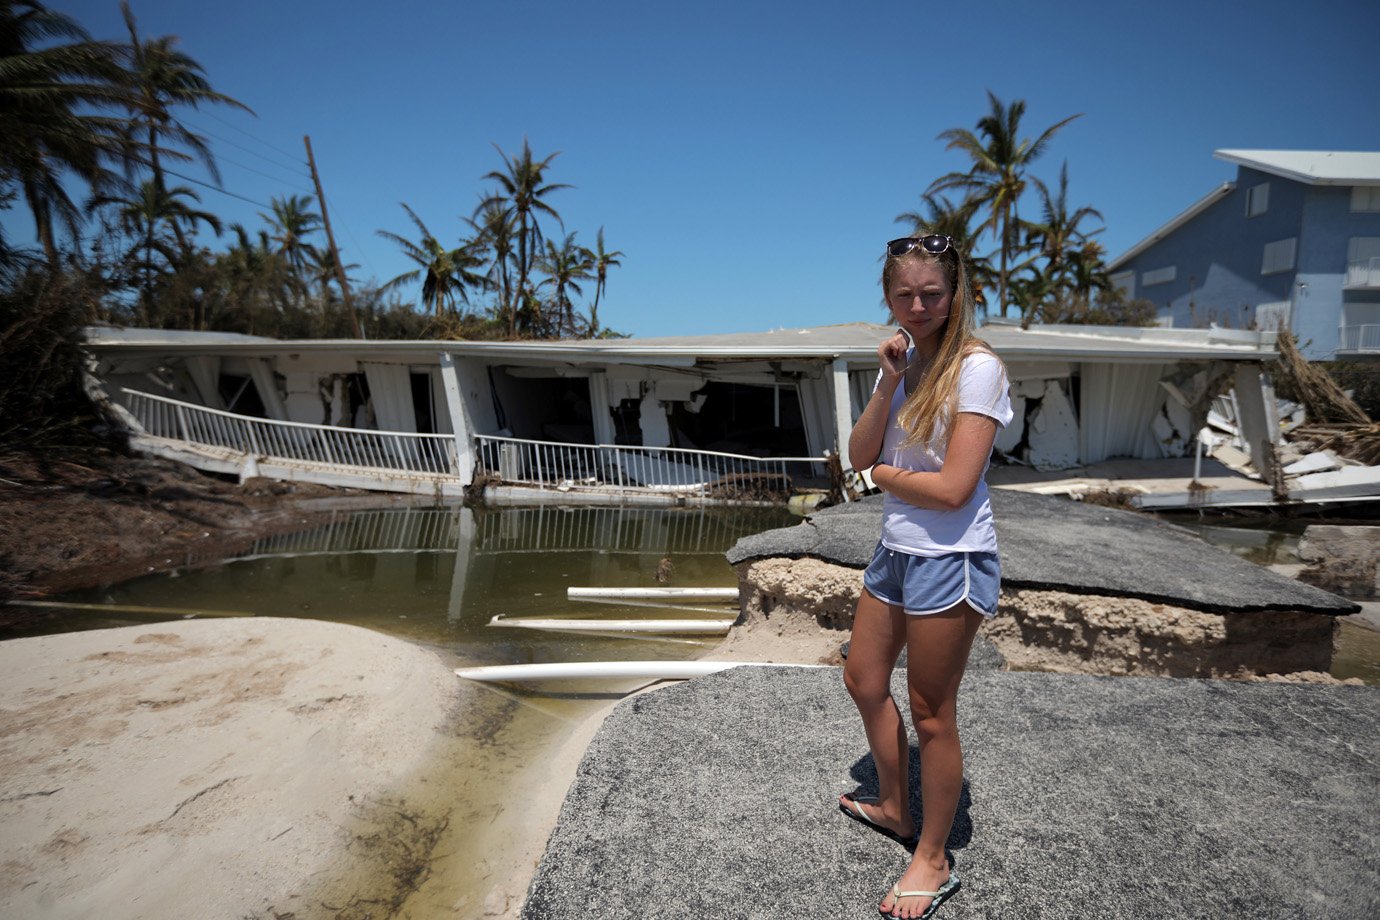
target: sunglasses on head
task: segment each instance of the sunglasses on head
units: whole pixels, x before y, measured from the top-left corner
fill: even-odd
[[[936,234],[919,237],[908,237],[896,239],[888,242],[886,247],[889,255],[893,257],[900,257],[918,248],[923,249],[926,253],[937,256],[954,249],[953,242],[949,236]]]

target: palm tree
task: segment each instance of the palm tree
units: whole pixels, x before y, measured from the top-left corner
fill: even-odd
[[[625,254],[620,251],[605,252],[604,229],[601,225],[596,238],[596,248],[592,253],[596,284],[594,301],[591,307],[589,336],[597,337],[600,331],[597,313],[600,298],[606,286],[607,270],[612,267],[622,266],[619,258]]]
[[[1046,313],[1051,300],[1057,298],[1059,291],[1059,283],[1057,279],[1033,263],[1028,263],[1013,273],[1009,280],[1009,287],[1012,298],[1020,307],[1022,312],[1022,327],[1027,329],[1035,317]]]
[[[537,215],[544,213],[561,222],[559,215],[544,199],[548,194],[571,186],[564,184],[545,184],[545,174],[551,162],[560,152],[555,152],[539,161],[534,161],[528,141],[525,137],[520,157],[511,158],[495,145],[503,160],[506,171],[492,171],[483,178],[497,182],[500,192],[489,199],[500,203],[515,219],[517,230],[518,254],[517,302],[525,305],[536,301],[527,297],[528,281],[532,260],[539,251],[543,238]]]
[[[330,300],[330,286],[332,282],[339,282],[336,270],[337,261],[335,256],[328,247],[318,247],[311,244],[304,244],[307,271],[310,279],[319,285],[323,300]],[[343,267],[345,274],[360,267],[359,263],[345,263]],[[356,279],[346,279],[351,286],[358,284]]]
[[[1097,240],[1085,240],[1081,246],[1070,251],[1067,256],[1069,269],[1068,273],[1071,287],[1075,294],[1085,299],[1090,299],[1094,293],[1110,291],[1113,287],[1110,275],[1105,264],[1103,247]]]
[[[593,277],[590,272],[595,259],[591,251],[575,243],[576,232],[566,236],[561,246],[557,246],[553,241],[546,240],[546,251],[541,261],[541,267],[548,277],[545,283],[554,287],[555,313],[555,333],[557,337],[564,333],[575,334],[574,312],[568,292],[583,294],[579,282]]]
[[[107,167],[123,160],[130,148],[123,132],[124,120],[103,113],[128,102],[129,96],[121,81],[118,45],[93,41],[72,18],[51,11],[35,0],[8,0],[0,5],[0,202],[22,194],[33,218],[36,235],[50,266],[56,267],[59,258],[53,226],[60,221],[75,236],[83,215],[62,184],[66,174],[74,175],[97,193],[116,187],[120,178]],[[36,50],[34,45],[51,39],[72,39],[69,43]]]
[[[273,196],[270,200],[272,215],[260,212],[259,216],[269,224],[270,239],[278,244],[278,252],[305,282],[309,244],[305,238],[320,228],[321,216],[309,210],[314,199],[310,195]]]
[[[516,334],[517,313],[513,296],[510,271],[516,234],[515,216],[500,200],[489,198],[481,201],[473,216],[465,220],[475,232],[474,243],[488,258],[489,269],[486,276],[491,286],[499,292],[499,304],[495,313],[499,320],[506,325],[510,338]]]
[[[971,198],[965,198],[956,205],[946,196],[927,192],[921,196],[924,211],[908,211],[897,215],[894,222],[911,228],[912,235],[939,234],[950,237],[959,251],[972,251],[975,240],[972,230],[972,221],[980,206],[979,202]]]
[[[266,335],[274,331],[262,317],[265,312],[274,317],[289,303],[294,286],[294,280],[286,264],[273,245],[266,231],[259,230],[255,239],[238,223],[231,226],[237,239],[220,261],[225,278],[226,292],[225,302],[244,319],[246,332],[254,334],[257,328]],[[227,318],[214,324],[217,329],[231,328],[233,319]]]
[[[1042,204],[1042,218],[1041,222],[1026,224],[1033,242],[1038,243],[1042,254],[1048,262],[1052,274],[1057,277],[1063,274],[1067,265],[1069,253],[1101,231],[1102,227],[1087,233],[1079,227],[1083,221],[1090,218],[1102,219],[1101,213],[1090,206],[1082,207],[1070,214],[1068,207],[1068,189],[1067,160],[1061,169],[1057,195],[1051,195],[1047,186],[1037,177],[1034,181]]]
[[[955,189],[965,191],[979,206],[987,208],[987,217],[978,229],[993,233],[997,238],[1000,263],[998,278],[998,300],[1002,317],[1006,315],[1010,262],[1020,247],[1018,203],[1026,188],[1026,170],[1044,151],[1055,132],[1081,115],[1070,116],[1043,131],[1034,141],[1020,137],[1020,121],[1027,107],[1023,99],[1006,106],[989,90],[990,112],[978,121],[976,134],[965,129],[951,129],[941,132],[937,137],[948,142],[946,149],[962,151],[972,160],[969,171],[948,173],[931,183],[927,194]]]
[[[338,283],[337,262],[336,256],[329,247],[319,247],[305,243],[302,247],[305,253],[307,276],[303,281],[310,280],[320,286],[321,308],[321,335],[329,334],[329,311],[332,300],[330,286],[332,282]],[[358,263],[345,263],[341,275],[360,267]],[[353,279],[346,280],[352,286],[358,283]]]
[[[1053,195],[1043,181],[1037,178],[1033,180],[1041,200],[1042,218],[1039,222],[1023,222],[1027,235],[1027,244],[1045,259],[1043,269],[1035,272],[1047,278],[1050,295],[1058,298],[1066,294],[1071,287],[1069,276],[1072,269],[1071,258],[1078,248],[1088,243],[1091,237],[1101,232],[1102,227],[1086,233],[1080,226],[1086,219],[1103,217],[1096,209],[1086,206],[1069,213],[1067,162],[1061,168],[1058,193]],[[1028,328],[1035,316],[1032,303],[1016,298],[1022,308],[1022,326]]]
[[[219,174],[213,157],[205,139],[186,128],[172,113],[173,106],[186,105],[196,108],[204,103],[228,105],[253,114],[251,109],[229,96],[213,90],[204,76],[204,69],[197,61],[176,48],[179,39],[175,36],[163,36],[146,40],[140,39],[134,16],[127,0],[121,0],[121,10],[129,35],[127,80],[133,99],[131,107],[133,126],[145,132],[148,163],[155,183],[161,188],[165,182],[160,152],[182,161],[192,159],[188,154],[160,147],[160,139],[169,140],[189,148],[219,183]]]
[[[185,238],[180,232],[177,245],[160,231],[160,227],[179,228],[185,226],[194,232],[197,222],[208,224],[219,237],[222,229],[220,221],[214,214],[191,207],[183,199],[199,203],[199,197],[188,187],[160,188],[151,179],[140,184],[136,194],[126,196],[104,195],[95,197],[87,208],[111,207],[115,209],[121,229],[136,241],[134,251],[142,254],[135,264],[141,277],[141,301],[145,322],[151,318],[154,282],[159,273],[176,265],[190,251]]]
[[[445,248],[406,203],[403,207],[421,235],[420,240],[415,243],[395,233],[379,230],[378,235],[399,245],[406,256],[417,264],[418,268],[398,275],[381,286],[381,292],[422,278],[421,300],[427,310],[440,317],[443,308],[449,313],[453,313],[456,299],[468,304],[467,287],[484,288],[488,286],[488,279],[472,270],[480,266],[482,261],[470,248],[463,246],[452,249]]]

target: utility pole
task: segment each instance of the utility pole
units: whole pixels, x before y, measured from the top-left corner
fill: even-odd
[[[323,223],[334,265],[337,279],[342,291],[343,302],[350,320],[353,336],[357,339],[362,338],[359,322],[353,307],[343,264],[336,245],[327,211],[326,202],[315,163],[309,136],[304,136],[305,148],[321,211]]]

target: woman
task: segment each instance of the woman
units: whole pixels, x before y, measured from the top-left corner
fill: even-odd
[[[879,779],[877,798],[840,797],[843,813],[915,848],[909,866],[878,907],[893,917],[928,918],[959,888],[959,878],[944,852],[962,790],[963,769],[956,717],[956,697],[973,638],[983,618],[995,615],[1000,576],[995,535],[984,477],[997,429],[1012,418],[1004,365],[974,333],[973,298],[964,263],[949,237],[935,235],[889,242],[882,278],[887,305],[901,329],[878,347],[881,369],[874,393],[850,436],[849,457],[853,469],[870,469],[873,483],[885,492],[882,534],[858,601],[844,680],[862,718]],[[919,745],[923,824],[917,835],[908,800],[909,744],[900,711],[890,692],[890,676],[903,646],[908,649],[907,690]]]

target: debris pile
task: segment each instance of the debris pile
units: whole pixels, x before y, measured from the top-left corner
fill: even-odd
[[[1259,459],[1244,435],[1246,426],[1237,407],[1245,394],[1233,390],[1215,399],[1202,436],[1210,454],[1218,461],[1255,479],[1265,470],[1273,474],[1269,480],[1279,502],[1320,502],[1380,497],[1380,427],[1348,394],[1341,390],[1324,369],[1303,359],[1288,331],[1281,331],[1278,341],[1279,363],[1272,369],[1277,378],[1298,400],[1275,399],[1271,385],[1264,381],[1265,399],[1275,407],[1267,444],[1257,445],[1266,456]]]

